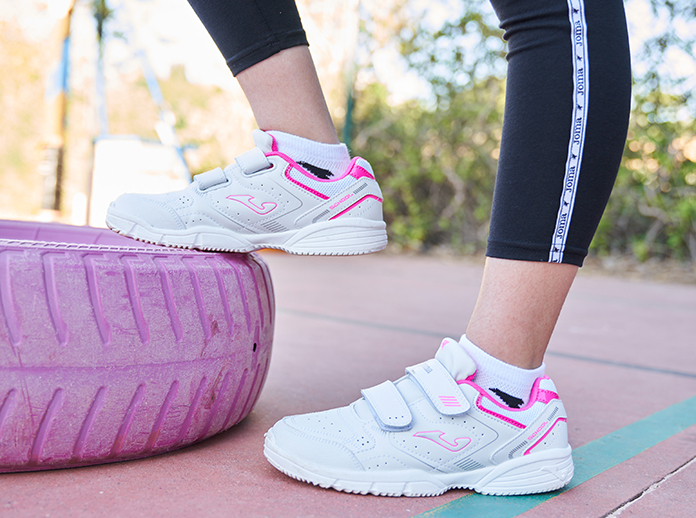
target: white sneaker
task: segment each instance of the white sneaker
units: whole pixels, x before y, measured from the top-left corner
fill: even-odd
[[[220,251],[248,252],[262,248],[275,248],[297,254],[320,255],[353,255],[374,252],[384,249],[387,243],[386,226],[382,217],[382,194],[369,163],[362,158],[354,157],[344,174],[327,180],[316,177],[278,150],[274,138],[269,134],[255,129],[253,136],[256,148],[236,158],[236,163],[223,169],[219,168],[195,176],[193,183],[184,190],[161,195],[125,194],[112,203],[107,212],[106,224],[119,233],[139,240],[162,245]]]
[[[269,461],[279,470],[296,479],[347,492],[388,496],[435,496],[454,488],[468,488],[484,494],[515,495],[552,491],[569,484],[574,472],[571,450],[567,440],[566,414],[552,381],[547,376],[536,380],[528,404],[519,409],[512,409],[495,402],[484,389],[471,382],[477,367],[459,343],[451,339],[445,339],[434,359],[406,369],[407,375],[394,383],[389,381],[361,392],[364,397],[347,407],[316,413],[287,417],[267,431],[264,452]]]

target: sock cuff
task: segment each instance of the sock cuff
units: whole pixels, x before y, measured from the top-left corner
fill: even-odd
[[[514,396],[522,398],[526,403],[532,387],[537,378],[544,376],[545,370],[545,363],[534,369],[524,369],[504,362],[485,352],[463,335],[459,343],[471,357],[477,365],[477,371],[474,379],[475,383],[487,390],[495,388]]]
[[[314,166],[329,170],[335,174],[339,174],[346,170],[350,163],[351,159],[349,151],[346,145],[342,143],[338,144],[328,144],[311,140],[305,138],[275,130],[267,131],[276,141],[279,151],[287,155],[297,162],[307,162]]]
[[[482,367],[495,368],[503,370],[507,370],[522,377],[534,376],[534,379],[544,376],[545,368],[545,363],[534,369],[526,369],[504,362],[485,352],[467,338],[465,334],[461,336],[460,343],[475,362],[478,367]]]

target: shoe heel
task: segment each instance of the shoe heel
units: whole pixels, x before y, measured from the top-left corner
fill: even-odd
[[[473,487],[476,492],[493,495],[518,495],[540,493],[553,491],[563,487],[569,483],[573,477],[574,469],[570,445],[566,448],[550,450],[532,454],[506,462],[492,471]]]
[[[316,224],[301,230],[290,240],[281,247],[289,252],[306,255],[356,255],[376,252],[384,249],[387,244],[386,226],[384,222],[355,218],[347,218],[340,221],[333,221]]]

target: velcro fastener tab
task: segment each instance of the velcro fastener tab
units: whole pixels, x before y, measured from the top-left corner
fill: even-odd
[[[255,148],[234,158],[244,174],[251,174],[264,169],[268,169],[271,165],[271,164],[261,149]]]
[[[221,168],[218,167],[212,170],[194,176],[194,181],[196,181],[198,185],[201,190],[205,190],[216,185],[224,183],[228,181],[226,176]]]
[[[459,415],[463,414],[469,410],[470,404],[457,384],[449,372],[439,360],[432,359],[420,364],[407,368],[406,371],[419,386],[428,397],[433,405],[441,414],[451,416]]]
[[[382,429],[386,431],[399,431],[408,430],[411,426],[412,420],[412,416],[407,404],[403,397],[393,382],[387,381],[376,386],[361,391],[364,398],[370,407],[374,417]]]

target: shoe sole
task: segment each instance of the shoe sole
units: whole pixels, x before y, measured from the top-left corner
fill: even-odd
[[[456,473],[426,472],[422,470],[406,470],[376,473],[333,470],[315,465],[303,465],[301,460],[292,458],[280,450],[275,443],[272,430],[266,433],[264,453],[268,461],[277,469],[292,478],[325,488],[332,488],[344,492],[382,496],[438,496],[451,489],[470,489],[482,494],[503,496],[533,494],[554,491],[567,485],[573,477],[574,469],[570,447],[539,452],[511,460],[497,466]]]
[[[246,253],[266,248],[281,250],[292,254],[305,255],[334,255],[339,256],[367,254],[383,250],[387,244],[386,224],[384,222],[358,218],[346,218],[312,224],[302,229],[272,234],[239,234],[228,230],[212,228],[179,231],[173,230],[161,231],[139,219],[110,209],[106,217],[108,227],[122,235],[144,242],[172,247],[196,249],[209,251]]]

